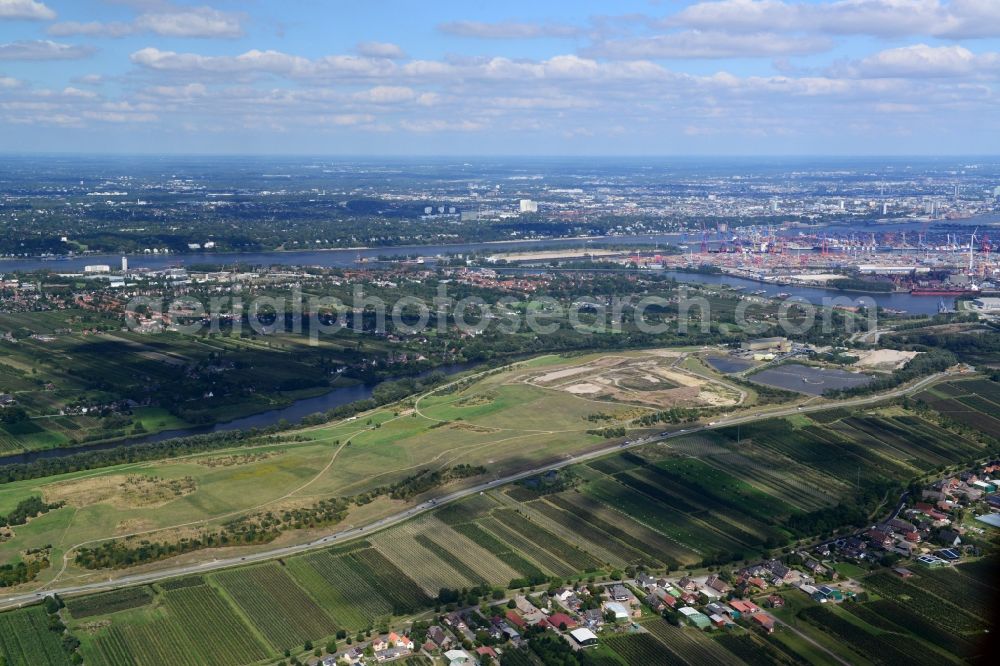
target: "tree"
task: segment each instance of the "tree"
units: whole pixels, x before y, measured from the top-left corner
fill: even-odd
[[[335,639],[330,639],[327,643],[325,647],[327,653],[331,654],[336,653],[338,648],[337,643]]]
[[[27,412],[22,407],[16,406],[7,407],[0,411],[0,421],[7,424],[15,424],[23,422],[29,419]]]

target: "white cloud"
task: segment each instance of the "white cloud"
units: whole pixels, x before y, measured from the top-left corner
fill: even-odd
[[[457,120],[428,119],[424,120],[404,120],[400,122],[400,127],[405,130],[412,132],[422,133],[441,132],[471,132],[480,131],[487,128],[486,123],[465,119]]]
[[[133,23],[113,22],[103,23],[95,21],[85,22],[68,21],[50,25],[47,30],[48,34],[56,37],[71,36],[110,37],[116,38],[130,35],[137,32]]]
[[[580,29],[572,25],[557,23],[534,23],[510,21],[498,22],[485,22],[464,20],[439,24],[438,29],[442,32],[451,35],[484,39],[527,39],[560,37],[558,38],[575,37],[581,33]]]
[[[72,87],[65,87],[62,92],[62,96],[87,99],[96,99],[98,96],[94,91],[84,90]]]
[[[135,24],[139,29],[170,37],[215,37],[236,38],[244,34],[239,16],[207,7],[199,7],[186,10],[143,14],[136,19]]]
[[[92,47],[59,43],[48,40],[24,40],[0,44],[0,60],[44,60],[77,59],[83,58],[92,54],[94,50]]]
[[[406,54],[400,46],[392,43],[371,41],[358,43],[355,48],[356,52],[362,56],[374,58],[402,59],[406,58]]]
[[[186,85],[176,86],[168,86],[164,85],[151,87],[144,90],[145,94],[168,99],[173,101],[188,100],[205,97],[208,93],[208,89],[204,84],[198,83],[191,83]]]
[[[987,37],[1000,35],[1000,2],[993,0],[841,0],[814,2],[775,0],[714,0],[694,4],[662,20],[664,25],[727,31],[801,31],[832,34],[854,34],[884,36],[922,35],[946,37]]]
[[[370,102],[376,104],[394,104],[411,101],[415,99],[417,95],[412,88],[401,86],[378,86],[366,91],[355,93],[354,98],[359,101]]]
[[[152,47],[147,47],[131,54],[130,59],[135,64],[152,69],[165,71],[226,73],[282,73],[289,74],[308,65],[309,60],[270,50],[266,51],[252,50],[237,56],[206,56],[190,53],[178,53],[171,51],[165,51]]]
[[[132,53],[130,58],[134,64],[155,70],[193,74],[274,74],[294,79],[322,81],[333,79],[385,80],[390,79],[427,81],[448,79],[479,80],[571,79],[624,80],[664,77],[668,73],[657,64],[645,61],[629,61],[605,63],[575,55],[561,55],[540,61],[524,61],[498,57],[459,63],[419,60],[398,64],[383,58],[366,58],[358,56],[332,55],[312,60],[276,51],[252,50],[237,56],[208,56],[192,53],[180,53],[148,47]]]
[[[105,122],[116,123],[152,122],[160,119],[156,114],[147,112],[139,113],[126,113],[115,111],[85,111],[81,114],[83,118]]]
[[[53,20],[57,14],[43,3],[36,0],[0,0],[0,19]]]
[[[167,37],[198,38],[237,38],[244,35],[242,15],[222,11],[207,7],[172,7],[167,6],[163,10],[143,13],[130,22],[76,22],[72,21],[53,24],[48,29],[49,34],[56,36],[82,35],[89,36],[115,38],[144,33],[151,33]]]
[[[884,102],[876,103],[874,108],[876,112],[889,114],[908,113],[916,113],[922,110],[920,106],[913,104],[908,104]]]
[[[795,37],[767,32],[738,34],[712,31],[687,30],[663,35],[606,41],[587,50],[605,57],[620,59],[669,58],[673,59],[698,58],[770,57],[818,53],[832,48],[832,41],[821,37]]]
[[[956,45],[935,47],[924,44],[917,44],[908,46],[884,50],[844,67],[834,68],[849,76],[868,78],[920,78],[963,77],[981,73],[986,74],[1000,75],[1000,54],[988,53],[977,55],[964,47]]]
[[[321,116],[317,118],[318,124],[327,124],[342,127],[352,126],[371,123],[375,121],[375,116],[368,114],[332,114],[334,115]]]
[[[104,82],[104,78],[102,75],[94,74],[87,74],[73,79],[75,82],[86,85],[98,86]]]
[[[21,86],[22,82],[16,78],[5,76],[0,75],[0,88],[15,88]]]

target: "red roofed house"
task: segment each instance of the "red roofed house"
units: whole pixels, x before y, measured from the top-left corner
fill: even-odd
[[[486,646],[480,646],[474,651],[480,656],[489,656],[494,659],[498,659],[498,655],[492,647]]]
[[[548,617],[548,623],[553,627],[562,629],[563,625],[568,629],[574,628],[577,624],[575,620],[569,616],[563,613],[555,613]]]
[[[526,628],[526,623],[521,616],[520,616],[512,610],[508,610],[505,615],[506,619],[520,629]]]
[[[753,615],[753,619],[768,633],[773,633],[774,629],[774,619],[770,616],[764,613],[757,613]]]
[[[387,642],[395,646],[407,649],[412,651],[414,647],[414,643],[408,636],[400,635],[395,632],[390,632],[387,638]]]
[[[736,610],[742,614],[753,614],[758,613],[762,610],[751,601],[737,600],[733,600],[729,602],[730,607]]]

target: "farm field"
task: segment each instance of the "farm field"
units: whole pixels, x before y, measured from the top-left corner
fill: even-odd
[[[127,663],[244,664],[280,654],[286,648],[296,649],[308,640],[318,642],[334,635],[340,629],[355,631],[373,627],[392,616],[426,609],[431,601],[405,573],[395,567],[364,541],[350,546],[289,558],[284,565],[275,562],[204,575],[170,580],[151,588],[141,588],[144,602],[127,604],[128,594],[106,593],[74,600],[68,605],[70,624],[83,638],[83,651],[87,662],[110,666]],[[184,655],[170,659],[175,651]],[[1,614],[0,621],[11,615]]]
[[[694,666],[723,666],[734,662],[735,656],[703,632],[689,628],[676,627],[661,618],[653,618],[642,623],[643,628],[647,630],[655,639],[661,643],[682,662]]]
[[[427,611],[441,587],[458,589],[486,582],[497,588],[521,587],[639,564],[697,567],[752,559],[800,534],[814,534],[813,515],[853,495],[856,484],[902,483],[925,470],[979,455],[974,439],[956,437],[930,414],[896,407],[770,420],[652,443],[463,499],[355,542],[275,561],[68,601],[70,628],[81,634],[83,654],[94,664],[118,664],[125,652],[143,655],[140,664],[163,662],[167,640],[184,647],[186,663],[227,663],[216,650],[237,648],[199,642],[187,605],[201,605],[211,615],[198,618],[197,626],[230,626],[248,662],[278,655],[285,648],[326,639],[341,629],[351,632],[373,628],[392,618]],[[149,477],[139,485],[148,513],[171,520],[195,514],[205,488],[238,510],[241,494],[260,493],[261,480],[284,474],[288,486],[272,490],[273,497],[305,485],[302,498],[328,497],[314,487],[338,474],[357,476],[357,470],[315,470],[316,453],[378,448],[407,463],[399,438],[415,438],[434,448],[444,426],[429,428],[421,422],[440,423],[446,410],[476,409],[481,419],[501,393],[496,384],[510,375],[502,372],[428,400],[440,420],[421,415],[423,399],[412,412],[377,411],[361,419],[302,432],[307,438],[133,466]],[[885,611],[888,621],[919,636],[931,607],[958,608],[941,628],[959,655],[983,625],[959,604],[974,608],[996,591],[960,569],[926,574],[926,586],[870,577],[876,596],[869,610]],[[76,510],[55,509],[18,528],[18,536],[48,522],[46,534],[53,544],[72,529],[95,528],[87,512],[118,517],[123,510],[94,479],[121,478],[131,492],[137,481],[120,470],[67,474],[59,479],[6,484],[0,492],[6,510],[13,506],[11,488],[32,489],[42,497],[62,497]],[[725,643],[693,636],[656,625],[648,639],[664,643],[687,663],[703,663],[727,653]],[[845,623],[869,623],[868,633],[898,652],[904,631],[889,630],[858,614],[845,619],[839,611],[834,620],[820,613],[798,621],[825,646],[836,640],[825,625],[847,632]],[[623,659],[639,659],[646,637],[612,648]],[[783,635],[771,648],[791,656],[810,649]],[[176,498],[159,487],[191,478]],[[381,501],[398,511],[401,501],[382,498],[358,508],[368,512]],[[471,430],[469,436],[475,447],[487,433]],[[571,417],[588,426],[585,409]],[[483,393],[468,393],[482,383]]]
[[[29,664],[33,666],[63,666],[71,663],[69,656],[63,649],[59,635],[48,630],[48,616],[41,606],[7,612],[0,614],[0,655],[10,664]]]
[[[96,626],[96,631],[76,631],[82,638],[82,649],[86,663],[110,666],[126,663],[141,665],[163,663],[246,663],[262,659],[268,652],[260,638],[229,604],[217,589],[203,582],[157,594],[156,608],[117,612],[104,616],[100,622],[72,617],[82,623],[75,626]],[[213,631],[206,631],[206,627],[212,627]]]
[[[268,564],[219,573],[213,577],[250,622],[276,650],[281,650],[295,646],[313,637],[330,635],[336,631],[335,623],[283,570],[277,563]]]
[[[7,561],[21,551],[51,545],[53,557],[60,558],[78,544],[130,533],[147,540],[169,542],[188,535],[174,527],[180,525],[211,529],[240,516],[310,507],[319,500],[363,494],[381,488],[382,495],[356,508],[345,520],[371,520],[398,511],[400,502],[388,498],[384,488],[414,475],[444,470],[459,464],[484,466],[489,474],[502,475],[605,443],[604,437],[586,432],[594,428],[593,414],[614,411],[612,423],[623,423],[649,412],[651,408],[597,401],[562,391],[529,385],[522,373],[551,372],[592,362],[595,357],[583,356],[489,373],[476,380],[469,380],[404,405],[375,410],[360,418],[304,429],[283,437],[283,442],[265,442],[165,461],[141,462],[35,480],[19,481],[0,485],[0,510],[33,496],[65,499],[65,506],[39,517],[18,529],[16,537],[0,543],[0,562]],[[107,492],[117,484],[137,480],[138,485],[162,487],[168,494],[160,501],[125,501],[121,492]],[[511,571],[494,566],[495,571],[479,571],[488,581],[504,577]],[[169,486],[184,481],[184,492],[169,495]],[[41,573],[41,583],[54,573],[50,570]],[[638,352],[634,358],[660,358]],[[74,575],[89,575],[72,566]]]
[[[1000,386],[995,382],[983,379],[954,381],[935,386],[916,395],[914,399],[925,404],[949,419],[976,429],[994,432],[1000,432]]]

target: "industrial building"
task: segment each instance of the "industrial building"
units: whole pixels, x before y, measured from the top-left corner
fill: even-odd
[[[786,337],[771,337],[767,338],[759,338],[750,340],[742,343],[741,347],[744,351],[761,352],[773,352],[786,353],[792,350],[791,342]]]

